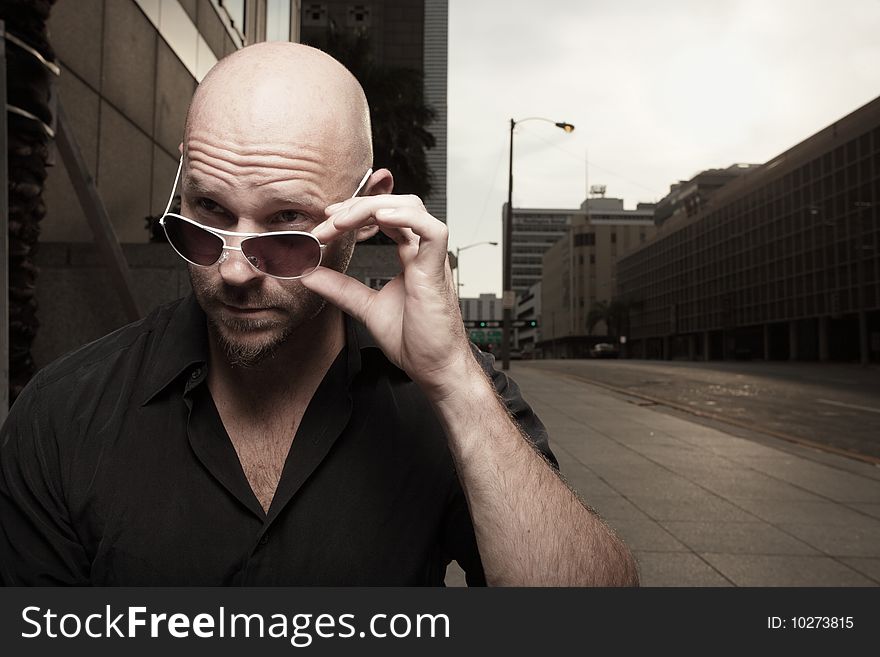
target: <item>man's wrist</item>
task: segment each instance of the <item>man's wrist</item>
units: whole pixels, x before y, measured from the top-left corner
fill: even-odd
[[[485,387],[492,388],[483,370],[470,349],[461,351],[457,358],[451,361],[440,370],[434,370],[431,375],[418,382],[422,388],[430,402],[435,405],[442,405],[457,404]]]

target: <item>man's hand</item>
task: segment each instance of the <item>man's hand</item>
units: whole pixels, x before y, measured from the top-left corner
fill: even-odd
[[[331,242],[342,234],[375,224],[396,243],[403,271],[377,292],[345,274],[322,267],[301,280],[303,284],[364,324],[388,358],[407,373],[432,398],[441,399],[477,367],[466,338],[447,256],[448,231],[445,225],[426,211],[420,199],[414,196],[385,194],[351,199],[327,207],[328,219],[314,230],[313,234],[323,243]]]

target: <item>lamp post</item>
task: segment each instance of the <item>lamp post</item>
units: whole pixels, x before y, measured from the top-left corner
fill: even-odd
[[[460,278],[460,252],[481,245],[488,245],[497,246],[498,243],[494,241],[484,241],[471,244],[461,247],[457,247],[455,251],[456,267],[456,286],[457,296],[460,301],[460,285],[461,287]]]
[[[518,120],[510,119],[509,164],[509,180],[507,205],[505,219],[503,253],[503,318],[502,349],[502,370],[509,370],[511,327],[512,313],[515,301],[515,297],[512,288],[512,200],[513,176],[513,143],[514,129],[517,124],[532,120],[538,120],[550,123],[568,133],[574,131],[574,125],[566,122],[556,122],[543,117],[529,117]]]

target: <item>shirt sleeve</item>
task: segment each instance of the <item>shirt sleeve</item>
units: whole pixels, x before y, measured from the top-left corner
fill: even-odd
[[[494,365],[496,360],[493,355],[482,351],[471,342],[471,347],[482,368],[493,383],[497,393],[501,397],[510,413],[523,433],[558,472],[558,462],[550,447],[548,435],[546,428],[538,417],[522,397],[518,385],[502,371],[497,370]]]
[[[7,586],[87,585],[90,565],[86,553],[71,525],[62,489],[61,461],[57,444],[36,380],[31,381],[16,401],[0,432],[0,580]]]

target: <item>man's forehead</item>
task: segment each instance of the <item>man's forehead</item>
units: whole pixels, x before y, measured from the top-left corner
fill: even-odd
[[[336,168],[312,167],[307,170],[299,170],[289,167],[267,167],[253,166],[231,171],[225,168],[203,167],[196,162],[194,166],[183,166],[180,186],[187,196],[209,196],[219,197],[243,191],[258,192],[262,202],[303,205],[316,205],[329,200],[336,200],[360,193],[373,169],[366,172]]]
[[[321,151],[335,166],[352,166],[361,172],[371,164],[371,130],[366,100],[356,80],[336,62],[321,52],[283,47],[282,52],[296,59],[309,60],[315,67],[270,67],[258,58],[239,56],[239,61],[209,74],[197,90],[187,118],[186,137],[211,141],[216,144],[231,140],[236,143],[251,144],[261,143],[267,148],[288,146],[302,150],[310,148]],[[241,66],[246,59],[254,64],[250,68]],[[267,49],[255,49],[250,52],[255,55]]]

